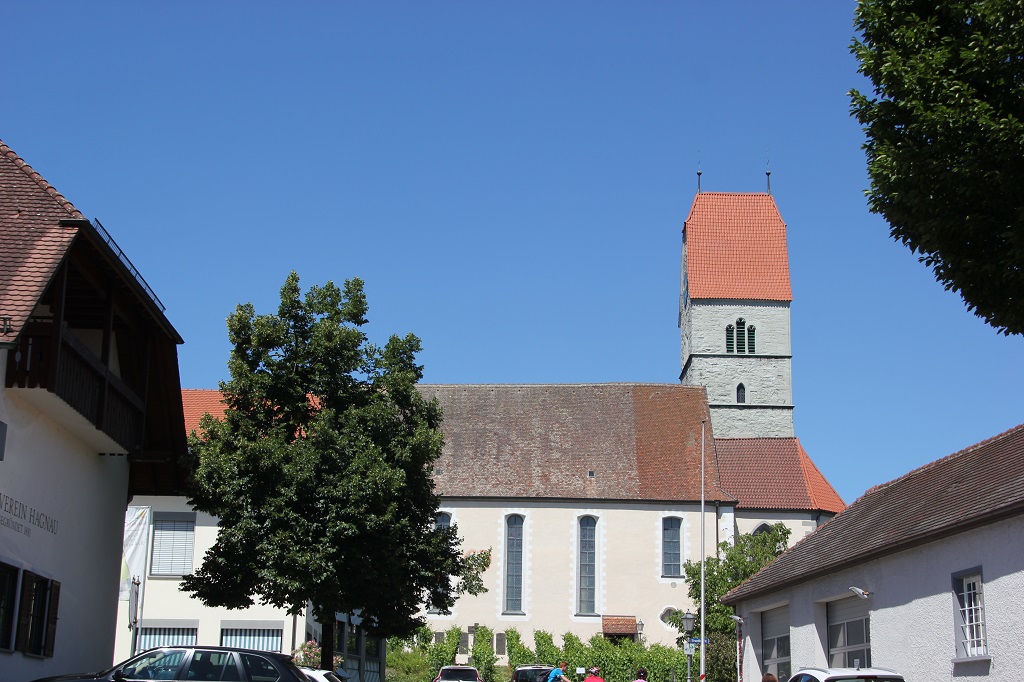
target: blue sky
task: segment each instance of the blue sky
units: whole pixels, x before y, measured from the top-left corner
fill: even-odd
[[[863,135],[848,113],[848,89],[865,86],[850,55],[853,2],[356,2],[2,3],[0,137],[88,216],[100,220],[145,276],[187,343],[178,350],[183,387],[212,388],[226,376],[226,316],[242,301],[270,313],[287,272],[297,270],[305,285],[358,276],[366,281],[373,338],[412,331],[424,340],[425,381],[436,383],[676,382],[679,374],[678,305],[680,232],[695,191],[698,166],[705,191],[763,191],[769,163],[773,192],[788,229],[793,287],[793,372],[796,431],[807,451],[848,503],[871,487],[1023,422],[1024,339],[1000,336],[968,312],[866,208]]]

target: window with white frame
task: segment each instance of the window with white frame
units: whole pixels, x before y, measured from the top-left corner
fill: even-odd
[[[438,512],[435,516],[435,529],[447,529],[451,527],[451,523],[452,517],[450,513],[446,512]],[[428,602],[425,609],[428,614],[436,615],[441,613],[441,609]]]
[[[956,658],[973,658],[987,655],[983,590],[981,569],[980,567],[953,575],[953,586],[956,602]]]
[[[596,591],[597,585],[596,562],[597,551],[596,539],[597,519],[591,516],[584,516],[579,519],[578,530],[578,596],[577,614],[596,615]]]
[[[789,621],[789,607],[787,605],[766,611],[761,614],[762,643],[762,673],[773,673],[780,682],[786,682],[791,674],[791,663]]]
[[[514,514],[506,517],[505,588],[505,613],[523,613],[522,597],[523,577],[523,540],[524,516]]]
[[[195,513],[179,513],[155,512],[153,523],[153,541],[150,570],[151,576],[183,576],[193,573],[193,553],[194,545]]]
[[[663,562],[662,575],[666,577],[681,577],[681,519],[677,517],[664,517],[663,522],[662,544]]]

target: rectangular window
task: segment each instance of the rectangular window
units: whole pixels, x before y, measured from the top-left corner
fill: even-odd
[[[16,649],[24,653],[47,657],[53,656],[60,590],[60,583],[23,570],[19,605],[16,641]]]
[[[829,659],[831,667],[871,667],[870,653],[869,622],[868,617],[829,625]]]
[[[251,649],[256,650],[278,652],[282,651],[283,629],[259,628],[221,628],[220,645],[227,647]]]
[[[956,600],[956,654],[957,658],[969,658],[987,655],[982,578],[979,568],[976,572],[954,576],[953,583]]]
[[[522,613],[522,583],[523,539],[524,517],[517,515],[511,515],[506,520],[506,554],[505,613]]]
[[[151,648],[165,646],[194,646],[197,642],[197,627],[139,627],[137,646],[137,651],[143,651]]]
[[[13,566],[0,562],[0,650],[10,650],[12,646],[12,639],[14,627],[15,609],[17,591],[18,569]]]
[[[680,539],[681,519],[674,517],[663,518],[663,538],[662,542],[663,558],[663,568],[662,575],[668,577],[681,577],[681,544]]]
[[[791,674],[791,662],[789,624],[789,606],[784,606],[761,613],[762,639],[762,673],[773,673],[780,682],[788,680]]]
[[[578,614],[596,614],[596,518],[587,516],[580,519],[579,524],[579,538],[578,555],[579,559],[578,594]]]
[[[150,574],[154,576],[183,576],[193,573],[193,557],[195,518],[195,513],[155,513],[153,524],[153,541]]]

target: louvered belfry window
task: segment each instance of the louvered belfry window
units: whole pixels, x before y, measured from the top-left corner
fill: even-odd
[[[735,350],[735,330],[733,325],[727,325],[726,330],[726,353],[733,353]]]
[[[736,353],[746,353],[746,324],[744,318],[738,318],[736,325]]]
[[[747,327],[747,352],[751,354],[755,353],[755,328],[752,324],[751,326]]]

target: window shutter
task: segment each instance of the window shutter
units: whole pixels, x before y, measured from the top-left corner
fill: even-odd
[[[23,652],[28,652],[29,632],[31,621],[33,599],[32,598],[35,579],[34,574],[24,570],[23,573],[19,603],[18,620],[15,650]]]
[[[61,585],[59,581],[54,580],[50,582],[48,611],[47,615],[46,634],[44,645],[43,655],[47,657],[52,657],[54,652],[54,646],[58,617],[58,610],[60,590]]]
[[[746,325],[744,318],[738,318],[736,325],[736,353],[746,353],[745,343],[746,331],[745,327]]]
[[[752,354],[755,353],[755,327],[752,325],[747,328],[747,352]]]
[[[727,325],[726,330],[726,353],[734,353],[734,329],[733,325]]]

